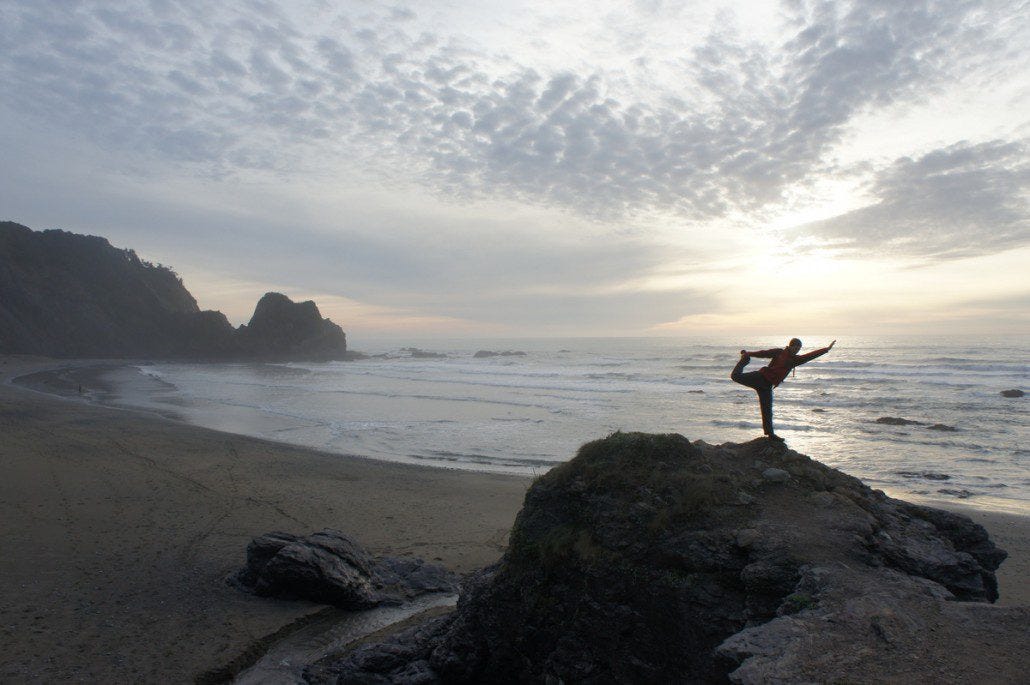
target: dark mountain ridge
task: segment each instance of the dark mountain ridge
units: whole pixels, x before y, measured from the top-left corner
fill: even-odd
[[[346,357],[346,336],[339,326],[321,316],[315,302],[294,303],[284,295],[270,292],[262,297],[249,324],[235,329],[221,312],[200,309],[178,275],[168,267],[141,260],[133,250],[113,247],[105,238],[54,230],[37,231],[13,222],[0,222],[0,353],[43,355],[57,357],[149,357],[191,359],[246,360],[304,359],[319,360],[340,359]]]

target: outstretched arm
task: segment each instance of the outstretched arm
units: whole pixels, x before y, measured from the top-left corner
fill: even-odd
[[[802,355],[798,355],[795,359],[798,365],[805,363],[822,355],[830,351],[834,346],[836,341],[834,340],[827,346]]]
[[[780,348],[773,348],[771,349],[756,351],[747,351],[746,354],[751,357],[764,358],[773,358],[783,350]]]

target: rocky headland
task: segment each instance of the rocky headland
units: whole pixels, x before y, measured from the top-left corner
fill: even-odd
[[[711,445],[677,435],[619,434],[583,446],[576,457],[536,480],[527,493],[501,561],[466,577],[456,610],[372,644],[346,648],[306,667],[305,678],[314,683],[641,682],[1017,682],[1028,669],[1030,607],[997,607],[996,569],[1006,556],[981,527],[964,516],[893,499],[852,477],[784,447],[761,439],[743,444]]]
[[[55,230],[37,231],[13,222],[0,222],[0,354],[26,354],[65,358],[150,358],[212,360],[326,360],[347,358],[346,336],[339,326],[321,316],[314,302],[295,303],[279,293],[267,293],[261,298],[249,323],[235,329],[221,312],[201,310],[176,273],[168,267],[141,260],[133,250],[115,248],[104,238]]]

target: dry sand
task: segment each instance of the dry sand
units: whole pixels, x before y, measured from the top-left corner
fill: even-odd
[[[530,480],[523,478],[415,467],[331,454],[193,427],[135,412],[114,410],[45,395],[6,384],[11,378],[54,364],[46,360],[0,357],[0,637],[0,682],[186,682],[232,661],[267,635],[322,609],[315,604],[258,599],[235,590],[224,579],[242,564],[246,544],[258,534],[275,529],[303,533],[330,527],[352,534],[376,554],[417,555],[465,572],[497,560]],[[938,503],[974,517],[1011,556],[999,571],[1002,604],[1030,604],[1030,518]]]

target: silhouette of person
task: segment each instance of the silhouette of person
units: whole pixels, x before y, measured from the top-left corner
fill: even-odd
[[[764,436],[770,439],[782,442],[783,438],[775,434],[773,427],[773,389],[781,383],[792,369],[830,351],[835,344],[835,340],[827,346],[802,355],[797,354],[802,346],[801,340],[793,337],[785,348],[775,348],[749,352],[741,349],[741,357],[731,373],[730,378],[735,382],[755,390],[759,398]],[[744,373],[743,369],[749,362],[751,357],[770,358],[771,362],[760,370]]]

